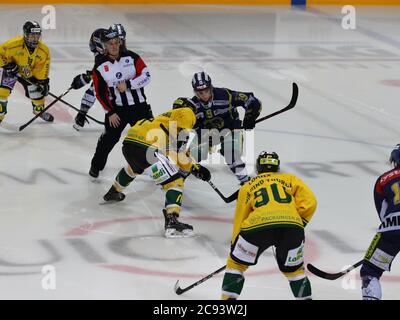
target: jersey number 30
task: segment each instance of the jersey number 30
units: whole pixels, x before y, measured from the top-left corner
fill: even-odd
[[[273,199],[273,200],[279,203],[290,203],[292,200],[292,196],[286,192],[284,188],[280,185],[274,184],[276,183],[272,184],[267,187],[262,188],[254,192],[254,197],[256,201],[255,206],[257,208],[261,206],[266,205],[270,200],[270,196],[268,195],[272,193]],[[281,197],[281,193],[285,195],[285,197]]]

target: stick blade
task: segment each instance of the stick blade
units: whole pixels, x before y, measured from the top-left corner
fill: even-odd
[[[307,269],[312,273],[317,276],[328,280],[335,280],[341,277],[343,274],[342,272],[338,273],[333,273],[335,274],[325,272],[319,269],[312,265],[313,264],[308,263],[307,265]]]
[[[230,203],[236,200],[237,200],[238,196],[239,190],[238,190],[226,199],[226,203]]]
[[[293,93],[292,91],[292,96],[291,100],[289,104],[290,108],[292,108],[296,105],[298,97],[298,91],[299,93],[298,85],[294,82],[293,81],[292,87]]]
[[[174,290],[177,295],[181,295],[184,291],[179,287],[179,280],[177,280],[176,284],[175,282]]]

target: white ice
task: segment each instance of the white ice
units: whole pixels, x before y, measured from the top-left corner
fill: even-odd
[[[274,150],[280,154],[283,170],[297,174],[314,190],[319,204],[316,214],[306,229],[306,260],[325,270],[335,272],[362,259],[379,223],[373,201],[373,186],[377,177],[389,168],[388,157],[392,147],[399,142],[399,89],[400,43],[399,8],[357,7],[356,30],[346,30],[341,27],[341,7],[322,7],[298,10],[287,7],[228,7],[206,6],[141,7],[56,5],[56,30],[45,30],[43,39],[51,49],[51,92],[58,95],[67,89],[75,75],[92,67],[93,58],[88,48],[88,39],[94,29],[119,22],[127,28],[128,48],[139,53],[151,69],[152,81],[145,91],[155,115],[169,109],[175,97],[192,95],[190,81],[193,73],[204,68],[211,76],[215,86],[254,92],[263,102],[263,116],[286,106],[290,98],[292,81],[300,87],[298,105],[292,110],[259,124],[254,132],[254,149],[249,145],[248,167],[253,168],[255,154],[263,150]],[[197,236],[189,239],[164,239],[163,234],[163,193],[146,177],[140,177],[127,189],[125,201],[112,205],[99,205],[124,161],[119,143],[111,153],[106,168],[96,183],[92,182],[87,173],[102,127],[92,122],[79,133],[72,128],[75,111],[58,102],[51,110],[56,119],[52,125],[38,120],[21,132],[16,129],[33,116],[30,103],[18,84],[9,101],[8,113],[0,131],[0,299],[219,299],[222,273],[178,297],[172,288],[178,278],[183,288],[224,265],[228,251],[235,204],[226,205],[206,183],[190,178],[186,184],[182,220],[193,224]],[[270,250],[260,258],[258,265],[249,269],[241,299],[293,299],[287,281],[279,272]],[[314,299],[361,299],[358,270],[352,275],[332,282],[310,275]],[[0,42],[21,33],[23,23],[31,18],[41,22],[44,16],[39,6],[2,6],[0,10]],[[210,165],[214,182],[227,196],[237,189],[237,182],[225,165]],[[395,260],[391,272],[382,277],[383,299],[397,299],[400,276],[399,263]],[[49,283],[44,264],[55,268],[56,289],[44,289]],[[79,108],[83,89],[67,94],[64,99]],[[89,114],[102,121],[104,113],[97,101]]]

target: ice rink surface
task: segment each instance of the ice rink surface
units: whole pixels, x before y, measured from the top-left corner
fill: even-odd
[[[377,177],[389,168],[388,157],[393,146],[400,141],[398,96],[400,81],[400,7],[357,7],[356,30],[345,30],[341,27],[341,7],[318,7],[301,10],[288,7],[247,7],[183,6],[162,7],[80,6],[56,6],[56,29],[44,31],[43,40],[51,49],[52,60],[50,76],[51,92],[58,95],[67,89],[75,75],[93,67],[93,57],[88,48],[89,35],[97,28],[121,22],[127,30],[128,48],[140,54],[152,73],[152,82],[144,89],[155,114],[168,110],[177,96],[192,96],[190,81],[194,71],[205,70],[211,75],[214,85],[253,93],[263,101],[263,116],[288,105],[292,81],[299,85],[298,103],[294,109],[259,124],[254,132],[254,144],[249,143],[248,166],[253,168],[255,155],[264,149],[279,152],[283,170],[299,175],[315,192],[319,204],[316,214],[306,229],[306,260],[325,270],[334,272],[361,259],[379,224],[373,201],[373,186]],[[0,128],[0,267],[1,299],[219,299],[223,274],[211,279],[181,296],[174,294],[173,287],[177,279],[185,287],[224,265],[228,251],[235,203],[226,205],[208,184],[190,177],[186,183],[181,220],[193,224],[197,237],[185,239],[164,239],[163,234],[163,193],[146,177],[140,177],[127,189],[125,202],[101,206],[100,201],[124,162],[120,143],[113,149],[106,167],[97,182],[92,182],[87,173],[102,127],[93,122],[78,133],[72,127],[75,111],[59,102],[50,110],[57,120],[51,125],[38,120],[21,132],[15,129],[33,117],[30,101],[25,98],[21,86],[17,85],[10,99],[5,123]],[[258,265],[249,269],[240,299],[292,299],[288,283],[278,270],[271,251],[267,251],[260,259]],[[310,275],[314,299],[361,299],[358,271],[353,276],[331,282]],[[43,17],[40,6],[2,6],[0,10],[0,42],[21,33],[24,21],[33,19],[40,22]],[[213,182],[227,195],[236,190],[237,182],[225,165],[210,165]],[[399,299],[400,264],[395,260],[391,272],[382,277],[383,299]],[[44,265],[54,266],[56,273],[56,290],[43,290]],[[65,100],[79,107],[84,88],[65,95]],[[90,114],[101,121],[105,115],[97,101]]]

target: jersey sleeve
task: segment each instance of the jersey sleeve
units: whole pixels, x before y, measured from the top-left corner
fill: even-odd
[[[45,80],[49,78],[50,62],[50,52],[48,48],[44,46],[42,48],[42,45],[39,49],[39,57],[40,59],[38,63],[37,63],[32,71],[32,74],[36,79],[41,80]]]
[[[384,195],[382,188],[382,186],[380,183],[380,181],[381,177],[379,177],[376,182],[374,186],[374,200],[375,206],[378,214],[379,216],[382,208],[382,204],[385,198]]]
[[[314,194],[308,186],[299,178],[293,176],[293,184],[295,189],[294,196],[296,206],[298,213],[302,219],[304,227],[308,224],[315,212],[317,206],[317,202],[316,198]]]
[[[0,44],[0,67],[2,67],[6,65],[11,62],[11,60],[8,54],[7,42]]]
[[[94,69],[92,73],[92,78],[96,94],[96,97],[100,103],[107,112],[112,112],[113,108],[109,95],[109,92],[107,84],[97,69]]]
[[[232,244],[240,232],[242,224],[243,221],[248,217],[252,210],[252,206],[248,196],[248,189],[246,185],[242,186],[239,192],[236,207],[233,225],[233,229],[231,242]]]
[[[148,67],[140,56],[136,54],[133,54],[134,62],[134,66],[136,71],[136,75],[135,78],[129,80],[128,85],[131,89],[138,89],[143,87],[149,84],[151,79],[151,76]]]
[[[244,108],[245,112],[245,116],[243,116],[247,119],[257,119],[257,118],[260,114],[262,109],[262,105],[260,100],[256,98],[252,92],[243,92],[235,91],[227,89],[231,97],[231,102],[232,106],[236,107],[240,107]]]

